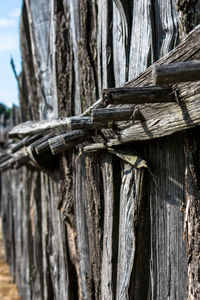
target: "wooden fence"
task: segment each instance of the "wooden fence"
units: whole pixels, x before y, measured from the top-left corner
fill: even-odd
[[[198,77],[190,77],[190,81],[166,82],[169,86],[160,88],[151,86],[161,79],[160,84],[166,84],[160,76],[159,65],[200,59],[199,26],[187,35],[197,23],[198,4],[192,4],[160,0],[155,2],[140,1],[64,0],[60,1],[24,0],[21,18],[21,49],[23,61],[23,72],[17,76],[20,94],[21,122],[29,121],[13,128],[10,132],[12,143],[9,149],[12,153],[8,170],[2,168],[2,219],[7,258],[23,299],[100,299],[119,300],[198,299],[200,293],[198,279],[199,206],[198,202],[199,188],[199,97]],[[129,120],[124,122],[120,109],[123,98],[121,94],[125,89],[129,106],[123,112]],[[107,121],[111,108],[116,110],[111,114],[120,117],[119,123]],[[17,153],[29,158],[20,169]],[[144,89],[152,101],[144,100]],[[150,103],[158,97],[162,103]],[[133,93],[138,104],[133,103]],[[186,62],[185,68],[191,65]]]

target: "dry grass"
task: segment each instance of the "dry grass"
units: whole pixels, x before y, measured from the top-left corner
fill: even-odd
[[[21,299],[18,295],[17,287],[16,286],[13,282],[12,278],[10,275],[9,267],[5,260],[4,250],[2,238],[1,225],[1,219],[0,222],[0,299],[3,300],[19,300]]]

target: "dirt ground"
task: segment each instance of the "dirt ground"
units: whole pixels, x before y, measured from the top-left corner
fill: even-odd
[[[5,260],[3,243],[2,239],[1,226],[1,219],[0,222],[0,300],[21,300],[21,299],[18,295],[17,288],[13,281],[12,277],[10,275],[9,267]]]

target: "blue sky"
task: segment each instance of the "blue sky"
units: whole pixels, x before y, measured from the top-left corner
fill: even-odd
[[[22,0],[0,0],[0,102],[5,104],[10,107],[12,106],[12,103],[18,104],[18,93],[16,80],[13,74],[10,64],[10,57],[12,56],[14,60],[17,72],[18,74],[21,70],[21,60],[19,48],[19,29],[20,15]]]

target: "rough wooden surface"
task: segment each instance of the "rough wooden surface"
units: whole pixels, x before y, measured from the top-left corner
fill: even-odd
[[[199,225],[200,227],[199,220],[199,178],[198,174],[199,162],[199,150],[198,152],[199,144],[199,138],[196,137],[199,135],[199,129],[194,132],[194,136],[191,132],[186,135],[184,148],[185,152],[185,161],[186,165],[185,174],[186,196],[185,215],[185,234],[187,238],[188,242],[188,299],[198,299],[200,294],[199,273]]]
[[[172,92],[171,88],[165,87],[149,86],[151,87],[132,87],[134,88],[129,87],[115,88],[108,89],[103,91],[103,100],[105,104],[119,105],[120,104],[141,104],[158,103],[175,102],[175,100],[172,94]]]
[[[131,118],[132,115],[133,117],[134,109],[131,107],[120,107],[118,108],[111,108],[93,109],[91,112],[91,117],[93,121],[101,122],[105,122],[120,121],[125,121]]]
[[[174,132],[193,127],[199,124],[199,115],[197,107],[198,107],[199,91],[198,82],[189,82],[185,83],[182,83],[172,86],[175,93],[175,99],[180,103],[169,104],[165,103],[161,106],[158,104],[141,105],[140,110],[144,117],[145,121],[141,123],[139,122],[133,126],[129,126],[124,130],[120,130],[119,135],[119,139],[122,140],[132,141],[140,139],[149,139],[163,136],[171,134]],[[125,84],[128,87],[152,85],[152,78],[151,74],[154,67],[164,64],[180,61],[186,61],[192,59],[198,59],[200,54],[198,38],[200,27],[198,26],[191,32],[185,40],[172,51],[149,68],[143,73],[135,79]],[[82,124],[82,118],[75,118],[69,119],[61,119],[50,122],[46,121],[40,122],[39,124],[29,123],[25,123],[23,126],[14,128],[11,132],[9,136],[24,135],[31,134],[53,128],[57,128],[60,130],[84,128],[88,128],[90,121],[85,119],[86,125]],[[91,128],[98,127],[98,123],[92,126],[90,123]]]
[[[134,299],[138,300],[183,299],[187,298],[187,257],[186,242],[182,241],[184,215],[179,209],[185,198],[183,140],[181,135],[159,139],[160,136],[199,125],[199,90],[198,83],[172,85],[173,92],[177,92],[179,103],[138,105],[144,117],[143,121],[117,123],[112,127],[101,130],[101,135],[93,136],[94,144],[100,143],[104,150],[97,153],[82,153],[73,148],[61,153],[54,169],[37,170],[34,166],[4,172],[2,176],[2,204],[3,228],[8,260],[23,299],[97,299]],[[199,26],[175,50],[168,54],[179,42],[178,22],[184,18],[190,10],[195,13],[186,20],[191,21],[187,33],[194,27],[191,22],[197,15],[197,5],[190,2],[178,3],[179,13],[176,9],[176,2],[168,0],[151,1],[121,0],[112,1],[102,0],[86,1],[52,0],[47,3],[43,0],[30,1],[26,0],[23,4],[23,11],[21,21],[21,44],[23,63],[23,71],[20,77],[21,89],[20,95],[23,121],[39,120],[51,126],[51,117],[70,118],[85,111],[84,116],[90,117],[91,109],[102,108],[102,99],[93,104],[105,88],[118,87],[138,75],[136,79],[129,81],[127,87],[152,85],[152,68],[158,65],[199,59]],[[117,153],[128,148],[132,155],[136,150],[147,163],[149,170],[136,170],[130,165],[106,150],[108,145],[112,146]],[[57,135],[65,134],[66,126],[61,121]],[[121,146],[124,141],[137,141],[138,137],[146,142],[136,142]],[[12,124],[17,125],[18,116],[12,115]],[[88,147],[88,141],[84,141],[80,148]],[[146,70],[152,63],[161,58],[158,62]],[[43,161],[48,157],[44,152]],[[52,159],[47,159],[49,166]],[[143,186],[141,195],[139,187]]]
[[[53,130],[54,132],[61,133],[67,131],[75,130],[80,129],[88,130],[89,129],[101,128],[102,127],[102,123],[94,122],[93,123],[91,117],[81,116],[79,117],[73,117],[69,118],[57,119],[48,120],[37,122],[30,122],[28,121],[24,123],[18,125],[13,128],[9,133],[10,138],[13,138],[17,136],[25,136],[29,134],[45,133],[47,131]]]
[[[55,155],[68,149],[72,148],[76,145],[79,144],[90,137],[94,134],[92,131],[88,131],[74,130],[76,131],[69,132],[65,134],[60,135],[52,138],[48,140],[48,144],[53,154]]]
[[[184,214],[181,208],[185,205],[184,176],[185,169],[184,166],[184,135],[180,133],[170,137],[156,141],[152,141],[149,148],[149,162],[152,167],[151,171],[155,177],[156,185],[151,177],[150,190],[151,237],[151,261],[152,265],[151,269],[152,287],[152,298],[157,299],[187,299],[187,276],[186,253],[187,246],[186,241],[183,241]],[[179,283],[177,288],[175,282]]]
[[[158,66],[153,69],[152,75],[153,79],[152,80],[154,85],[166,85],[183,82],[192,81],[199,81],[200,79],[200,61],[187,61],[189,62],[185,62],[171,63],[172,64]]]

